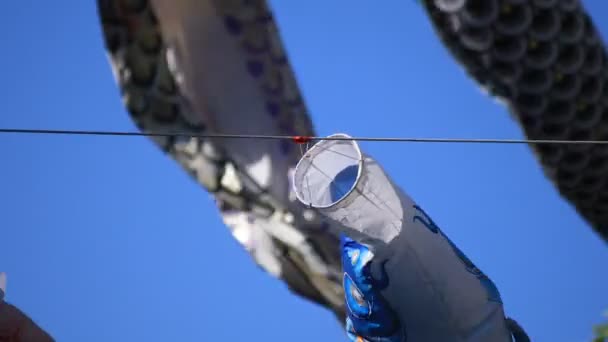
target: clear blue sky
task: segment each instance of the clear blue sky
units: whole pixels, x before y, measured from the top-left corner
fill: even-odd
[[[0,170],[0,269],[9,274],[8,299],[29,313],[59,341],[347,341],[331,313],[291,295],[280,282],[260,271],[225,229],[209,196],[146,138],[1,135],[0,150],[3,160]],[[498,285],[505,300],[507,313],[520,321],[536,341],[587,341],[593,324],[601,322],[603,309],[608,309],[608,246],[595,235],[546,180],[527,146],[417,144],[377,143],[362,146],[380,160],[403,188],[426,208],[449,235]],[[414,1],[387,0],[382,2],[314,1],[272,1],[290,55],[320,135],[344,131],[353,135],[446,137],[519,138],[522,133],[503,108],[484,96],[449,56],[432,31],[428,19]],[[122,105],[104,52],[94,1],[21,1],[0,3],[0,30],[2,34],[1,127],[76,129],[135,130]],[[607,37],[608,22],[600,20],[608,5],[604,0],[586,0],[586,4]]]

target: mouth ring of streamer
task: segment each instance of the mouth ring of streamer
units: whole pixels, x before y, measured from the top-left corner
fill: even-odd
[[[318,142],[304,154],[296,166],[293,181],[293,186],[297,199],[304,204],[312,208],[321,209],[329,208],[339,203],[354,191],[361,178],[363,166],[363,159],[361,151],[356,141],[352,140],[351,136],[341,133],[329,135],[330,140],[322,140]]]

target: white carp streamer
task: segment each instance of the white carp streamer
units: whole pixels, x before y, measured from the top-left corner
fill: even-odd
[[[432,220],[406,193],[396,186],[378,163],[371,157],[361,152],[356,142],[345,140],[322,140],[305,153],[295,170],[294,186],[298,199],[304,204],[318,210],[329,219],[340,223],[342,232],[367,244],[373,252],[376,265],[386,263],[385,269],[389,284],[381,293],[406,327],[408,340],[419,341],[508,342],[512,338],[505,318],[499,293],[494,285],[447,237]],[[331,137],[350,138],[343,133]]]

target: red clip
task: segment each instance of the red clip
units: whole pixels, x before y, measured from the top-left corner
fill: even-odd
[[[310,142],[312,139],[312,137],[308,136],[293,136],[292,139],[295,143],[300,144],[304,144]]]

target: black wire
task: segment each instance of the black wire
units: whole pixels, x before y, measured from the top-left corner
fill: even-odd
[[[608,141],[598,140],[540,140],[518,139],[480,139],[458,138],[425,138],[403,137],[340,137],[336,136],[328,137],[298,137],[281,135],[257,135],[235,134],[200,134],[177,132],[133,132],[111,131],[87,130],[62,130],[40,129],[26,129],[0,128],[0,134],[36,134],[59,135],[81,135],[104,136],[134,136],[157,137],[195,137],[207,139],[213,138],[220,139],[254,139],[277,140],[296,140],[300,138],[300,141],[340,140],[351,141],[386,142],[407,142],[430,143],[481,143],[504,144],[584,144],[601,145],[608,144]]]
[[[42,134],[65,135],[82,135],[105,136],[133,136],[156,137],[188,137],[211,138],[238,139],[293,139],[293,137],[287,136],[255,135],[222,134],[201,134],[177,132],[134,132],[112,131],[86,130],[62,130],[40,129],[4,129],[0,128],[0,134],[4,133],[8,134],[12,133],[17,134]]]

